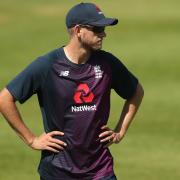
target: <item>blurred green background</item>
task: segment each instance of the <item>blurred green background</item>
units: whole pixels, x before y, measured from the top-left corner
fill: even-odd
[[[111,151],[114,157],[115,163],[115,169],[118,180],[179,180],[180,178],[180,109],[180,95],[179,91],[180,65],[180,4],[180,0],[122,0],[116,1],[99,0],[93,1],[101,7],[106,16],[117,17],[120,22],[116,27],[108,27],[106,31],[107,36],[104,42],[103,49],[111,52],[122,60],[126,65],[139,79],[145,90],[145,96],[141,107],[124,140],[120,144],[111,146]],[[68,0],[32,0],[28,1],[20,0],[0,0],[0,90],[14,77],[33,60],[37,57],[51,50],[66,44],[68,41],[64,19],[67,11],[75,4],[82,1]],[[38,180],[39,178],[36,169],[39,162],[40,153],[29,148],[19,139],[0,114],[0,180]],[[36,97],[36,95],[23,105],[18,104],[24,120],[37,136],[43,132],[41,116]],[[112,106],[109,124],[113,128],[118,119],[122,107],[123,101],[112,91]]]

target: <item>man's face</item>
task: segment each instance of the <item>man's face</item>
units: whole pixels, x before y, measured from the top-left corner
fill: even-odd
[[[99,50],[102,48],[102,42],[104,37],[106,37],[106,33],[104,32],[105,28],[106,27],[99,27],[91,26],[79,25],[81,29],[80,30],[80,40],[82,44],[83,47],[84,45],[84,47],[94,51]]]

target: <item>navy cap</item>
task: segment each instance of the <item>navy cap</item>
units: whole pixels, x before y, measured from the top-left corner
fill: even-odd
[[[66,19],[66,24],[67,28],[71,28],[76,25],[78,24],[96,26],[100,26],[98,27],[107,26],[115,25],[118,23],[118,19],[113,18],[109,18],[105,17],[103,13],[102,12],[99,7],[92,3],[80,3],[71,8],[67,14]]]

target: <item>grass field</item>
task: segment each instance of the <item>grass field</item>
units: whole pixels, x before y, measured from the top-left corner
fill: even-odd
[[[125,138],[120,144],[111,146],[111,151],[114,157],[115,163],[115,169],[118,180],[180,180],[180,139],[180,125],[179,121],[180,113],[180,95],[179,91],[180,87],[179,79],[180,75],[180,43],[179,39],[180,25],[180,1],[176,0],[136,0],[102,1],[91,1],[98,4],[103,10],[107,16],[113,16],[118,18],[121,22],[115,27],[107,28],[107,37],[104,43],[104,49],[109,51],[120,58],[139,79],[145,90],[145,96],[140,110],[138,113]],[[24,1],[22,0],[8,0],[4,1],[0,1],[0,90],[19,72],[36,57],[67,43],[68,39],[64,22],[65,15],[68,9],[79,1],[71,0],[37,0]],[[18,138],[5,121],[1,115],[0,118],[0,180],[38,180],[38,175],[36,170],[39,160],[40,153],[29,148]],[[32,97],[28,102],[23,105],[18,105],[26,123],[33,131],[37,135],[42,133],[42,121],[36,97]],[[112,91],[112,107],[109,125],[114,127],[122,107],[123,101]]]

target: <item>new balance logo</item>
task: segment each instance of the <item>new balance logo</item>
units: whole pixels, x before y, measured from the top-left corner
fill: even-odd
[[[64,76],[65,77],[69,75],[69,71],[61,71],[59,75],[60,76]]]

